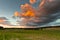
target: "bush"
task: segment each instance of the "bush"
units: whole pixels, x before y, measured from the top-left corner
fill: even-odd
[[[0,26],[0,29],[3,29],[3,26]]]

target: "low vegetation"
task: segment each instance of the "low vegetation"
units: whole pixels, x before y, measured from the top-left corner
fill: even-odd
[[[31,30],[19,29],[0,29],[0,40],[60,40],[60,30],[56,30],[52,29],[53,30],[45,30],[47,29],[39,30],[41,29],[37,30]]]

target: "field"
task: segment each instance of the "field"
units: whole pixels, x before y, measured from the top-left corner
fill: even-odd
[[[0,29],[0,40],[60,40],[60,30],[45,30],[47,29],[42,30],[38,29],[40,30],[30,30],[18,29]]]

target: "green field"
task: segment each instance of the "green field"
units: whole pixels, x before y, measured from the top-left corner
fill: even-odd
[[[0,40],[60,40],[60,30],[29,30],[17,29],[2,29],[4,30],[0,30]]]

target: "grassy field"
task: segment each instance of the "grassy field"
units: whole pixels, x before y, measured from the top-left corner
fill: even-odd
[[[60,40],[60,30],[29,30],[17,29],[2,29],[4,30],[0,30],[0,40]]]

